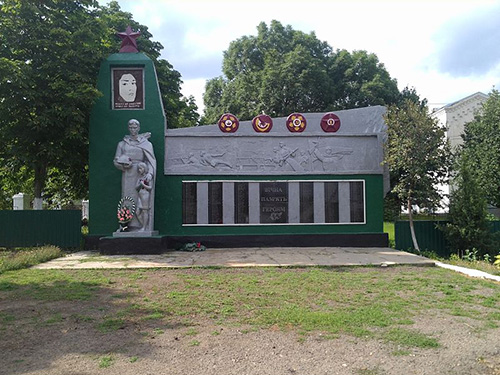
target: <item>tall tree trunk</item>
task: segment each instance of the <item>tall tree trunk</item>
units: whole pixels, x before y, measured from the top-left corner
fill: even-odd
[[[34,197],[33,210],[42,210],[42,195],[45,184],[47,173],[47,169],[45,165],[36,164],[34,167]]]
[[[419,252],[421,252],[420,251],[416,237],[415,233],[413,220],[412,209],[411,198],[409,198],[407,202],[409,215],[409,222],[410,230],[414,248]]]

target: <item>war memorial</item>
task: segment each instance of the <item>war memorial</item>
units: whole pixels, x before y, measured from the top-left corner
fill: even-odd
[[[123,41],[120,52],[109,56],[101,65],[97,86],[102,94],[94,106],[90,126],[90,236],[103,253],[154,253],[176,248],[188,242],[202,243],[208,247],[325,246],[387,246],[387,235],[383,233],[383,198],[388,188],[388,171],[382,166],[384,140],[386,136],[383,115],[386,108],[378,106],[323,113],[291,113],[288,117],[274,118],[256,113],[252,121],[240,121],[231,113],[222,114],[218,124],[179,129],[168,129],[153,62],[136,48],[135,34],[129,27],[125,33],[119,33]]]

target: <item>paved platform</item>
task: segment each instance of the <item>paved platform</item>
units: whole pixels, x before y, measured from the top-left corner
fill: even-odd
[[[198,267],[271,267],[304,266],[364,266],[368,265],[379,266],[400,265],[435,266],[434,261],[417,255],[388,248],[360,248],[320,247],[308,248],[286,247],[274,247],[272,248],[210,249],[202,252],[192,252],[172,251],[157,255],[102,255],[98,252],[82,251],[35,266],[38,269],[73,269],[136,268],[175,268]]]

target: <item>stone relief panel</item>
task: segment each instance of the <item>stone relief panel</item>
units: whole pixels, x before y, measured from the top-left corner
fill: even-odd
[[[265,137],[246,136],[242,137],[216,137],[206,136],[202,137],[172,136],[166,138],[165,174],[180,174],[184,175],[195,174],[243,175],[260,174],[276,175],[285,174],[339,174],[362,173],[382,173],[382,144],[377,135],[363,135],[352,137],[323,137],[319,136]]]

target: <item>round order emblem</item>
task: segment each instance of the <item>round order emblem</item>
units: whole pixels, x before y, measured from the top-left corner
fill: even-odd
[[[255,117],[254,117],[252,121],[252,125],[254,129],[257,133],[265,133],[269,132],[272,128],[273,124],[273,122],[270,116],[266,115],[259,115]]]
[[[218,123],[220,130],[225,133],[232,133],[237,131],[239,126],[239,121],[236,116],[233,115],[229,113],[224,113],[226,114],[222,115]]]
[[[286,123],[287,127],[290,132],[302,132],[305,130],[307,123],[305,118],[302,114],[298,113],[293,113],[288,116]]]
[[[339,117],[333,113],[327,113],[322,117],[321,122],[321,128],[322,128],[324,132],[336,132],[339,130],[341,123]]]

